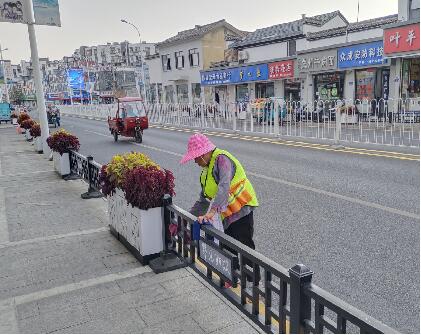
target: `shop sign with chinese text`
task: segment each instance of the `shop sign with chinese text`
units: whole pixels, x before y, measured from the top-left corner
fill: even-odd
[[[258,65],[254,65],[220,70],[208,71],[201,72],[201,85],[215,85],[239,83],[244,82],[266,80],[268,79],[268,64],[260,64]]]
[[[268,64],[269,78],[270,79],[294,78],[294,61],[292,60],[287,60],[285,61],[281,61]]]
[[[384,31],[384,51],[385,55],[387,55],[404,52],[416,51],[420,51],[420,27],[418,23],[410,25],[392,28],[386,29]]]
[[[374,42],[368,43],[363,44],[355,45],[338,49],[338,67],[341,69],[357,67],[367,67],[382,64],[386,64],[387,62],[383,57],[383,41],[378,41]]]
[[[337,49],[331,50],[315,52],[307,54],[299,55],[297,58],[297,67],[300,73],[313,72],[329,70],[337,70]]]

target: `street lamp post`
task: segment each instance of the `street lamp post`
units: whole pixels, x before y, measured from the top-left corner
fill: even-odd
[[[126,23],[130,25],[135,28],[138,34],[140,46],[140,56],[141,68],[143,85],[143,93],[145,102],[147,102],[146,87],[145,73],[144,69],[143,58],[141,47],[141,42],[142,44],[140,32],[138,28],[138,27],[124,19],[121,19],[121,22]]]
[[[1,44],[0,46],[0,57],[2,64],[4,78],[5,82],[6,92],[6,102],[9,103],[10,103],[9,93],[8,88],[7,78],[4,64],[3,57],[3,51],[7,51],[8,49],[9,48],[1,49]]]

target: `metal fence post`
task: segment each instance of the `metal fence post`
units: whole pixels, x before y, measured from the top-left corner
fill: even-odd
[[[92,178],[93,180],[92,172],[90,166],[92,165],[93,157],[91,156],[86,156],[87,160],[88,178],[88,192],[81,194],[82,199],[100,198],[103,197],[103,194],[93,186]]]
[[[163,249],[160,254],[160,257],[154,259],[149,262],[150,267],[154,273],[160,273],[175,270],[187,266],[187,262],[182,259],[173,251],[168,249],[167,238],[168,233],[169,235],[169,226],[171,223],[171,213],[167,208],[172,204],[172,200],[171,196],[167,194],[163,197],[162,216],[162,227]]]
[[[300,333],[302,323],[304,319],[311,319],[311,299],[302,293],[303,288],[311,283],[313,272],[309,268],[302,264],[297,264],[289,269],[290,279],[291,279],[290,288],[290,333],[295,334]]]

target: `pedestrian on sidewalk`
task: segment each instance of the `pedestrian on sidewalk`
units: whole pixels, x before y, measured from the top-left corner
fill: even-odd
[[[255,244],[253,240],[254,226],[253,213],[254,209],[258,207],[258,200],[253,187],[247,176],[241,163],[229,152],[218,148],[204,135],[199,133],[192,135],[189,139],[187,152],[179,163],[183,164],[192,160],[203,169],[200,178],[201,190],[199,198],[189,212],[198,217],[199,224],[205,221],[211,221],[219,219],[216,215],[221,217],[225,233],[249,247],[255,250]],[[260,280],[260,273],[257,273],[257,279]],[[250,261],[246,264],[252,265]]]

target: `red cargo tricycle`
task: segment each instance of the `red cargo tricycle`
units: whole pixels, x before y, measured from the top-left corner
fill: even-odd
[[[145,106],[141,98],[135,97],[125,97],[123,98],[117,98],[118,105],[115,117],[108,117],[108,121],[109,129],[114,138],[115,141],[118,141],[118,136],[133,137],[137,143],[142,143],[143,131],[148,128],[148,120]]]

